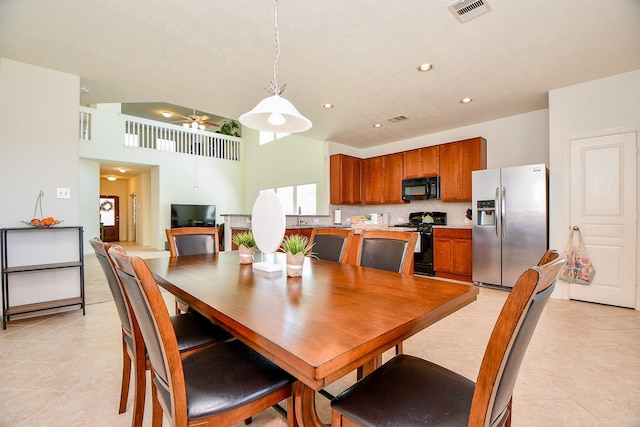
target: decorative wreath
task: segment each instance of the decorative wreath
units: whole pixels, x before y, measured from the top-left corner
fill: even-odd
[[[100,208],[101,210],[106,212],[110,211],[113,207],[113,205],[110,201],[106,201],[100,204]]]

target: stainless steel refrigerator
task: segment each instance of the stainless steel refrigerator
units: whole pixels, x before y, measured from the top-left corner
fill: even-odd
[[[528,268],[536,265],[548,247],[548,173],[544,164],[529,165],[497,169],[482,170],[472,172],[472,244],[473,262],[472,279],[475,283],[509,287],[513,287],[522,273]]]

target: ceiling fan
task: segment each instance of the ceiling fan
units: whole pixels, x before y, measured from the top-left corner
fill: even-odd
[[[186,116],[177,113],[167,112],[163,113],[163,116],[168,117],[172,117],[174,116],[182,118],[181,120],[174,121],[170,123],[182,124],[186,128],[205,130],[208,127],[220,127],[220,125],[215,123],[209,122],[210,117],[206,115],[197,115],[195,108],[192,115]]]

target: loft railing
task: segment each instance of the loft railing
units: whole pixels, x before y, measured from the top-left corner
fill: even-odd
[[[133,118],[126,118],[125,123],[125,146],[130,147],[146,148],[154,150],[166,151],[189,154],[220,159],[240,161],[240,140],[232,136],[198,130],[187,129],[179,126],[155,124]]]
[[[240,139],[236,137],[203,131],[188,129],[179,126],[171,125],[155,124],[128,116],[125,120],[125,146],[143,148],[196,155],[213,158],[240,161]]]
[[[124,115],[124,146],[196,155],[206,157],[236,161],[240,161],[240,149],[241,139],[237,137],[204,131],[189,129],[180,126],[152,121]],[[80,128],[79,140],[89,142],[92,138],[92,128],[94,109],[84,107],[80,107]]]

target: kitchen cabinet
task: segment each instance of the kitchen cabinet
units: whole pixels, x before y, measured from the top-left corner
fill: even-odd
[[[378,204],[382,203],[383,180],[383,176],[382,172],[383,164],[382,156],[362,159],[362,179],[363,201],[364,204]]]
[[[337,154],[330,157],[330,203],[335,205],[342,204],[358,204],[362,203],[361,175],[361,164],[362,160],[358,158],[341,154]]]
[[[363,204],[403,203],[402,196],[402,152],[365,159],[362,161],[363,195]]]
[[[56,226],[43,228],[33,227],[5,228],[0,229],[0,251],[2,255],[1,269],[2,273],[2,294],[3,298],[2,315],[2,328],[6,330],[6,324],[12,315],[41,312],[45,315],[48,310],[57,308],[77,306],[85,313],[84,269],[83,246],[83,226]],[[32,282],[18,279],[31,275],[42,280],[42,284],[47,287],[56,286],[57,283],[64,283],[70,278],[67,272],[75,270],[79,284],[78,295],[66,298],[53,298],[37,302],[18,305],[12,304],[9,292],[24,293],[18,286],[32,286]],[[49,295],[55,295],[59,294],[59,289],[50,289],[43,289],[42,294]],[[16,279],[15,285],[10,285],[10,279]]]
[[[464,228],[439,228],[435,227],[433,233],[434,269],[437,277],[449,278],[459,280],[468,281],[472,281],[472,230]]]
[[[486,139],[479,137],[441,145],[439,158],[441,183],[441,201],[471,201],[472,197],[472,192],[471,171],[477,170],[486,169]]]
[[[409,179],[436,176],[439,176],[439,168],[440,146],[432,146],[413,150],[402,152],[403,158],[403,179]]]

